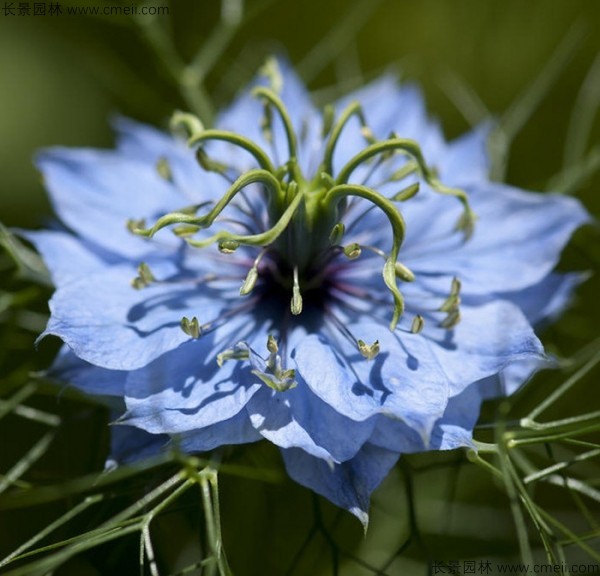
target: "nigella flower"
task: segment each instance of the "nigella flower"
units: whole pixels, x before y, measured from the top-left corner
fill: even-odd
[[[562,248],[588,215],[577,201],[558,195],[529,193],[487,180],[486,127],[446,144],[438,126],[427,118],[419,92],[386,76],[319,112],[287,65],[270,62],[253,86],[220,115],[213,130],[205,128],[195,117],[180,113],[174,116],[175,137],[129,120],[116,120],[119,142],[116,151],[52,149],[37,159],[63,228],[26,234],[44,256],[56,285],[46,335],[56,335],[65,342],[51,373],[89,393],[114,397],[124,404],[114,436],[113,459],[131,461],[174,442],[187,453],[266,439],[280,447],[289,475],[367,522],[369,496],[403,453],[472,445],[472,431],[483,398],[512,392],[544,359],[543,348],[531,327],[562,309],[579,277],[552,272]]]

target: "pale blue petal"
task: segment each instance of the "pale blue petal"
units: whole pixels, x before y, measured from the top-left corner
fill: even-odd
[[[487,395],[496,396],[500,390],[500,384],[498,374],[482,380],[467,387],[459,394],[450,400],[443,416],[437,423],[433,431],[429,448],[440,450],[449,450],[461,447],[473,447],[472,439],[474,427],[478,419],[481,404]]]
[[[369,127],[378,139],[387,139],[393,131],[397,137],[416,140],[425,156],[426,161],[440,156],[445,147],[444,139],[438,124],[428,119],[422,94],[416,86],[410,85],[399,86],[393,75],[385,75],[365,87],[350,93],[335,104],[338,115],[349,103],[356,101],[361,103]],[[334,156],[334,170],[336,174],[350,158],[365,148],[367,144],[361,132],[358,120],[353,118],[344,130],[340,144],[336,148]],[[359,182],[369,168],[356,170],[353,181]]]
[[[167,445],[169,438],[167,435],[159,434],[150,434],[141,429],[124,425],[116,424],[111,427],[111,446],[110,455],[105,465],[108,470],[119,465],[129,464],[159,454]]]
[[[458,234],[451,234],[461,212],[457,201],[453,207],[446,198],[447,209],[441,210],[441,203],[434,211],[432,203],[427,210],[427,203],[407,202],[405,213],[408,231],[413,221],[418,223],[412,234],[408,232],[403,260],[417,275],[423,275],[422,281],[433,287],[440,275],[454,275],[461,279],[464,295],[483,295],[524,289],[541,281],[556,265],[562,249],[576,229],[589,221],[590,216],[576,199],[555,194],[526,193],[499,183],[480,183],[470,189],[472,205],[479,219],[472,237],[464,243]]]
[[[148,164],[154,170],[158,162],[166,160],[174,185],[182,194],[182,202],[185,198],[189,204],[196,204],[209,200],[220,198],[227,186],[227,182],[218,174],[205,171],[199,164],[195,156],[195,152],[185,142],[155,128],[124,117],[116,117],[112,123],[118,134],[118,150],[131,158]]]
[[[116,257],[106,254],[106,260],[101,257],[101,251],[89,243],[70,234],[60,231],[43,230],[39,231],[19,231],[18,234],[31,242],[42,256],[47,267],[50,272],[53,283],[56,287],[61,286],[79,277],[96,272]]]
[[[297,482],[323,496],[338,506],[349,511],[358,518],[366,529],[368,524],[368,515],[370,496],[400,458],[398,453],[370,444],[366,444],[355,457],[348,461],[333,466],[322,460],[314,457],[299,449],[282,450],[284,461],[289,475]]]
[[[208,451],[221,446],[228,445],[234,445],[252,443],[260,440],[263,438],[256,430],[253,426],[246,411],[242,410],[238,414],[227,420],[201,428],[194,429],[184,433],[176,438],[175,443],[177,447],[187,453],[191,453]]]
[[[571,300],[576,287],[588,278],[587,274],[576,273],[564,274],[552,273],[535,285],[521,291],[499,294],[503,298],[509,299],[520,307],[532,324],[537,326],[556,319],[559,314],[567,307]]]
[[[289,391],[285,393],[276,392],[264,386],[262,390],[255,394],[247,404],[246,409],[253,427],[265,438],[281,448],[300,448],[314,457],[331,463],[335,461],[332,455],[325,449],[317,444],[306,430],[296,421],[290,408]]]
[[[78,358],[67,346],[63,346],[47,373],[49,377],[63,383],[74,386],[84,392],[91,394],[122,397],[124,394],[127,371],[111,370],[97,367]]]
[[[332,461],[344,461],[352,458],[370,437],[375,427],[375,417],[361,422],[353,421],[343,416],[313,393],[301,378],[297,387],[282,393],[265,389],[250,402],[247,409],[251,414],[251,419],[261,433],[272,442],[284,448],[296,446],[321,457],[324,449]],[[289,435],[293,429],[301,440],[295,445],[290,443]],[[351,428],[352,434],[347,433]]]
[[[444,411],[448,394],[447,378],[433,355],[427,351],[427,360],[417,361],[409,355],[393,333],[381,325],[363,323],[358,334],[370,343],[379,338],[382,351],[374,360],[368,361],[343,341],[333,342],[326,340],[324,336],[311,335],[299,344],[293,356],[299,373],[316,395],[345,417],[358,422],[362,422],[379,414],[387,414],[405,422],[417,430],[421,436],[427,437],[434,423]]]
[[[500,300],[477,306],[461,305],[461,322],[452,330],[431,327],[424,330],[420,337],[403,339],[407,350],[419,363],[436,362],[441,366],[447,379],[449,396],[454,396],[471,383],[499,372],[513,362],[528,359],[540,360],[544,358],[543,346],[535,334],[530,323],[519,308],[512,303]],[[425,354],[428,349],[430,357]]]
[[[488,180],[490,168],[490,162],[487,147],[487,143],[492,127],[491,122],[485,122],[474,130],[449,143],[444,151],[437,157],[432,160],[439,172],[440,180],[448,186],[460,187]]]
[[[385,415],[381,415],[377,417],[376,425],[370,438],[369,443],[397,453],[411,453],[424,451],[427,445],[424,441],[424,438],[413,428],[407,424],[397,419]],[[436,433],[434,427],[432,434]]]
[[[459,394],[449,400],[447,408],[442,418],[436,423],[428,449],[447,450],[464,447],[475,447],[473,440],[473,432],[479,416],[481,404],[485,400],[512,394],[525,383],[538,370],[543,367],[551,367],[551,362],[530,359],[513,362],[500,373],[481,380],[468,386]]]
[[[42,173],[56,212],[63,223],[83,237],[100,246],[121,256],[140,257],[152,248],[151,244],[129,232],[126,226],[128,219],[146,218],[150,221],[165,213],[190,204],[175,187],[160,176],[154,166],[146,162],[125,157],[118,152],[81,149],[73,150],[61,148],[55,148],[38,155],[36,163]]]
[[[507,302],[496,302],[478,307],[463,307],[463,321],[452,331],[432,327],[418,335],[406,333],[392,333],[385,327],[371,322],[347,320],[346,324],[353,334],[369,343],[379,339],[381,353],[372,361],[363,358],[355,348],[344,340],[332,342],[315,335],[309,336],[297,346],[294,358],[298,372],[317,396],[347,418],[360,421],[378,414],[388,415],[412,427],[426,444],[434,423],[444,412],[448,398],[457,394],[472,382],[496,373],[515,360],[542,356],[543,350],[528,321],[516,306]]]
[[[77,355],[88,362],[110,369],[131,370],[145,365],[162,354],[177,347],[191,338],[180,329],[180,321],[183,316],[190,318],[197,316],[201,323],[212,322],[232,307],[232,301],[222,293],[205,285],[167,284],[153,284],[142,290],[133,289],[130,282],[138,274],[135,266],[120,265],[82,277],[59,288],[50,301],[51,317],[43,336],[56,335],[66,342]],[[178,271],[177,265],[158,261],[152,269],[160,278]]]
[[[247,362],[226,361],[220,368],[216,357],[220,351],[229,348],[236,333],[245,331],[249,318],[242,318],[225,326],[227,331],[209,333],[197,340],[189,342],[170,352],[164,354],[147,366],[128,373],[125,389],[125,398],[128,411],[120,420],[130,425],[135,425],[153,433],[181,433],[205,427],[231,418],[240,412],[256,392],[263,386],[251,373]]]

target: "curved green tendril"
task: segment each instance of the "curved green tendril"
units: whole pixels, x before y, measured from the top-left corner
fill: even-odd
[[[147,237],[151,237],[164,227],[174,224],[187,224],[205,228],[211,225],[217,217],[239,192],[249,185],[255,183],[261,183],[275,195],[277,201],[281,203],[283,193],[281,189],[279,181],[268,171],[259,169],[255,169],[247,172],[238,178],[225,194],[207,214],[202,216],[198,216],[180,211],[167,214],[158,219],[156,223],[148,229],[136,228],[131,229],[135,234]]]
[[[400,248],[404,240],[406,227],[403,217],[391,201],[372,189],[361,185],[339,184],[327,192],[322,201],[327,202],[338,202],[348,196],[358,196],[370,201],[381,209],[389,219],[393,232],[393,243],[391,252],[383,267],[383,280],[391,292],[394,300],[394,311],[389,329],[394,330],[404,310],[404,299],[397,285],[396,276],[396,264]]]
[[[206,247],[216,242],[223,241],[238,243],[241,245],[260,246],[265,246],[274,242],[285,230],[292,218],[305,194],[299,193],[288,206],[274,226],[262,233],[247,236],[234,234],[226,231],[220,231],[208,238],[203,240],[184,239],[191,246],[201,248]]]
[[[210,140],[215,140],[224,141],[235,145],[249,152],[256,160],[261,168],[275,175],[276,170],[269,157],[262,148],[252,141],[236,133],[222,130],[212,129],[208,129],[191,135],[188,141],[188,145],[192,146]]]
[[[332,128],[331,133],[324,152],[323,163],[323,171],[328,174],[332,174],[333,170],[333,154],[338,141],[344,128],[352,117],[357,116],[362,127],[367,128],[366,120],[360,103],[355,101],[349,104],[342,112],[339,119]]]
[[[461,189],[447,187],[440,182],[426,163],[420,148],[414,140],[399,138],[393,138],[372,144],[361,151],[348,161],[340,171],[335,181],[336,185],[345,184],[355,169],[359,166],[375,156],[392,151],[401,151],[406,153],[414,159],[424,180],[435,190],[440,193],[456,197],[463,204],[464,210],[463,215],[457,224],[457,228],[464,230],[467,237],[472,234],[475,216],[470,206],[467,194]]]
[[[199,118],[192,114],[180,111],[175,111],[172,115],[169,123],[171,131],[176,131],[178,128],[183,127],[187,133],[187,137],[189,138],[204,131],[204,126]]]
[[[277,110],[283,123],[286,134],[288,145],[290,160],[295,160],[297,157],[297,141],[295,131],[290,117],[284,104],[281,99],[277,96],[273,90],[262,86],[252,89],[252,95],[263,98]]]

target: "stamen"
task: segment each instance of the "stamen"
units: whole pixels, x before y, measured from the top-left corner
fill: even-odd
[[[211,159],[203,148],[199,147],[196,151],[196,158],[201,167],[206,171],[216,173],[221,175],[226,176],[228,170],[231,168],[225,164]]]
[[[395,266],[395,273],[396,277],[406,282],[413,282],[415,279],[415,274],[406,266],[400,262],[396,261]]]
[[[416,315],[413,320],[410,331],[414,334],[418,334],[419,333],[423,330],[425,322],[424,318],[420,315]]]
[[[198,339],[200,336],[202,331],[198,320],[195,315],[191,320],[186,317],[182,317],[180,326],[183,332],[195,339]]]
[[[357,343],[358,344],[358,348],[360,352],[367,360],[371,360],[375,358],[380,352],[380,347],[378,339],[371,345],[367,345],[364,341],[359,339]]]
[[[273,144],[273,139],[272,122],[273,118],[272,109],[266,101],[263,106],[263,110],[264,114],[262,120],[261,118],[260,127],[264,138],[269,144]]]
[[[217,363],[219,367],[222,367],[225,361],[232,360],[245,360],[249,359],[249,352],[247,349],[235,348],[225,350],[217,355]]]
[[[340,222],[333,227],[329,237],[330,244],[335,246],[339,244],[345,232],[345,225]]]
[[[132,280],[131,284],[134,288],[138,290],[146,287],[152,283],[156,281],[156,279],[153,274],[149,267],[146,263],[142,262],[138,267],[138,276]]]
[[[420,184],[421,183],[417,182],[411,185],[410,185],[402,190],[391,197],[391,200],[400,202],[404,202],[412,198],[419,192],[420,188]]]
[[[419,167],[417,163],[411,160],[410,160],[400,168],[393,173],[389,179],[389,181],[399,181],[412,174],[418,171]]]
[[[461,301],[460,297],[461,283],[458,278],[454,277],[451,284],[451,290],[449,295],[442,305],[440,306],[439,310],[447,313],[446,318],[440,323],[440,327],[450,329],[456,326],[460,321],[461,317],[459,308]]]
[[[258,271],[256,267],[252,267],[249,271],[240,289],[240,295],[244,296],[249,294],[254,288],[258,278]]]
[[[378,339],[370,345],[366,344],[362,339],[356,339],[349,329],[344,325],[336,315],[331,312],[328,315],[334,324],[345,338],[353,345],[357,348],[360,353],[365,359],[370,360],[374,359],[380,353],[380,345]]]
[[[221,253],[226,254],[230,254],[234,252],[239,248],[240,242],[235,240],[227,239],[218,242],[218,249]]]
[[[457,278],[453,278],[452,283],[451,291],[449,295],[442,305],[439,309],[440,311],[449,312],[455,309],[459,306],[461,302],[460,295],[460,290],[461,286],[460,282]]]
[[[415,274],[406,266],[400,262],[396,260],[395,267],[395,273],[397,278],[406,282],[413,282],[415,279]],[[386,260],[390,257],[382,250],[374,246],[366,245],[361,245],[355,244],[361,249],[367,250]]]
[[[353,243],[343,248],[343,252],[346,257],[352,260],[359,258],[362,252],[360,244]]]
[[[267,347],[269,355],[266,361],[265,361],[250,349],[247,358],[250,358],[254,368],[251,373],[258,377],[264,384],[276,391],[283,392],[291,389],[297,386],[294,369],[284,369],[282,363],[282,358],[278,353],[279,348],[277,343],[273,336],[269,334],[267,342]],[[222,353],[228,355],[223,358],[228,359],[236,354],[236,349]]]
[[[446,318],[440,323],[440,327],[447,329],[452,329],[460,322],[461,318],[459,308],[454,310],[450,311]]]
[[[260,74],[268,79],[272,90],[277,94],[281,93],[283,86],[283,77],[281,73],[277,59],[273,57],[268,57],[260,70]]]
[[[256,282],[258,278],[258,267],[265,254],[271,249],[267,247],[262,250],[254,261],[253,265],[248,272],[248,273],[240,290],[240,295],[244,296],[250,293],[254,289]]]
[[[329,104],[324,106],[322,114],[322,130],[321,135],[323,139],[329,134],[332,128],[335,117],[335,109],[333,105]]]
[[[180,325],[183,332],[195,339],[196,339],[224,325],[232,318],[253,308],[257,301],[257,297],[247,301],[241,305],[230,308],[217,317],[200,325],[200,323],[195,315],[191,320],[186,317],[182,317]]]
[[[291,306],[290,305],[292,315],[300,315],[302,311],[303,305],[302,297],[300,291],[298,275],[298,268],[299,267],[295,266],[293,272],[293,282]]]
[[[173,180],[173,176],[171,168],[169,162],[167,158],[163,156],[158,159],[156,163],[156,168],[158,173],[160,177],[167,181],[172,182]]]

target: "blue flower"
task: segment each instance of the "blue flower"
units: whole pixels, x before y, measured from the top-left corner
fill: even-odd
[[[271,62],[252,86],[218,117],[215,129],[205,129],[196,118],[178,112],[173,127],[186,133],[189,142],[129,120],[117,119],[118,147],[114,151],[51,149],[36,160],[63,228],[25,233],[43,255],[56,284],[46,335],[56,335],[65,342],[51,373],[89,393],[112,397],[124,406],[114,436],[112,459],[126,463],[175,442],[186,452],[206,451],[222,445],[249,443],[265,438],[279,447],[291,477],[354,514],[366,525],[370,495],[403,453],[472,445],[472,432],[482,399],[513,392],[546,358],[532,327],[563,309],[580,277],[552,272],[560,253],[573,231],[590,218],[576,200],[558,195],[528,193],[487,179],[486,126],[448,144],[436,123],[428,119],[419,92],[386,76],[319,112],[286,64]]]

